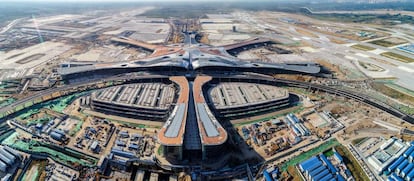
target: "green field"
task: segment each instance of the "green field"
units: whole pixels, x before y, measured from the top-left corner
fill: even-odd
[[[332,147],[339,145],[339,142],[335,139],[331,139],[329,140],[317,147],[311,150],[301,154],[298,156],[293,158],[287,162],[282,165],[281,168],[282,171],[286,171],[289,166],[294,166],[310,158],[311,157],[320,153],[322,153]]]
[[[347,148],[341,145],[337,145],[339,146],[335,146],[335,150],[342,156],[347,167],[351,172],[351,173],[355,179],[356,180],[369,180],[369,179],[365,172],[360,165],[357,160],[353,157],[351,152],[349,152]]]
[[[360,138],[352,140],[352,144],[354,145],[358,145],[358,144],[362,143],[368,139],[365,137],[364,138]]]
[[[400,14],[394,14],[396,15],[388,14],[368,14],[370,13],[365,14],[339,13],[320,13],[316,14],[310,14],[311,17],[316,18],[321,20],[325,20],[339,22],[365,23],[374,24],[389,25],[393,25],[395,21],[399,21],[403,24],[407,23],[410,24],[414,24],[414,20],[413,20],[412,16]]]
[[[50,101],[45,104],[45,107],[47,107],[57,112],[58,112],[62,113],[64,109],[78,97],[82,96],[83,95],[87,93],[85,92],[81,93],[80,93],[67,96]]]
[[[78,132],[81,130],[83,123],[83,121],[79,121],[78,119],[78,122],[75,128],[74,128],[69,132],[69,136],[73,136]]]
[[[379,82],[374,82],[370,84],[372,88],[380,93],[382,93],[377,96],[373,94],[372,96],[379,100],[383,100],[386,103],[395,108],[405,113],[410,115],[414,114],[414,108],[411,106],[409,106],[395,102],[391,101],[391,102],[387,101],[388,98],[384,96],[381,96],[382,94],[387,96],[398,100],[402,102],[410,105],[414,105],[414,96],[412,96],[412,92],[410,90],[409,92],[401,90],[403,88],[393,83]]]
[[[48,154],[53,160],[64,163],[64,164],[69,165],[77,164],[85,166],[94,166],[94,165],[86,161],[67,155],[60,152],[43,146],[39,146],[37,142],[36,141],[24,142],[20,140],[16,140],[18,141],[13,141],[13,144],[9,144],[8,146],[9,146],[16,149],[24,151],[29,151],[33,152],[38,153]]]
[[[293,114],[303,111],[304,109],[300,104],[299,106],[295,106],[297,107],[295,110],[287,112],[288,113],[283,113],[267,117],[253,120],[251,120],[241,123],[237,123],[233,125],[236,127],[237,127],[250,124],[256,123],[264,121],[269,121],[267,120],[274,119],[280,117],[285,116],[289,113],[293,113]],[[291,107],[291,108],[295,108],[296,107]]]
[[[161,128],[157,126],[151,126],[143,124],[135,123],[126,122],[118,120],[108,119],[107,119],[108,121],[113,122],[117,122],[117,123],[131,127],[142,128]]]
[[[385,47],[390,47],[402,44],[400,43],[394,43],[390,41],[384,40],[386,39],[382,39],[380,40],[376,40],[369,42],[369,43]]]
[[[0,97],[0,108],[3,107],[7,106],[11,104],[17,100],[13,98],[8,98]]]
[[[3,140],[2,144],[4,144],[21,151],[39,153],[45,154],[49,155],[49,157],[56,161],[63,163],[67,165],[72,165],[77,164],[85,166],[91,166],[89,167],[95,166],[96,162],[98,161],[93,158],[87,157],[87,155],[83,155],[86,157],[83,159],[80,159],[75,157],[75,155],[80,153],[75,153],[70,150],[65,150],[69,153],[70,152],[71,154],[69,155],[53,149],[41,145],[41,144],[43,144],[33,140],[27,141],[23,141],[16,138],[20,135],[16,131],[7,138]],[[83,160],[87,159],[90,161]]]
[[[371,51],[376,49],[368,46],[367,46],[359,44],[355,44],[357,45],[353,45],[350,47],[357,49],[365,51]]]
[[[391,52],[384,52],[386,53],[381,53],[382,56],[396,60],[407,63],[411,63],[414,62],[414,59],[409,57],[407,57],[403,55],[398,54]]]

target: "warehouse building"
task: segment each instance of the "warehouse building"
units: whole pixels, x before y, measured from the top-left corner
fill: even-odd
[[[387,181],[400,181],[404,180],[409,181],[414,180],[414,159],[413,161],[414,153],[414,145],[412,142],[409,147],[405,150],[403,154],[400,154],[400,156],[393,159],[388,166],[385,167],[384,170],[385,175],[388,175]]]
[[[321,155],[311,157],[311,158],[299,164],[298,165],[299,169],[306,180],[315,181],[328,181],[332,180],[345,181],[345,177],[341,175],[337,169],[332,163],[330,160],[328,160],[326,156],[322,154],[319,154]]]
[[[10,180],[14,179],[12,178],[20,165],[21,159],[22,161],[22,157],[20,154],[16,153],[18,152],[7,146],[0,146],[0,178],[3,178],[3,180]]]

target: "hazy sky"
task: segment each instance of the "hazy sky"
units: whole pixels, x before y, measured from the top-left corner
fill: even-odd
[[[13,2],[23,2],[21,1],[30,2],[42,2],[46,1],[55,2],[69,2],[67,1],[74,2],[122,2],[146,2],[163,1],[168,1],[172,2],[177,1],[195,1],[193,0],[6,0],[4,1]],[[246,1],[244,0],[225,0],[228,1]],[[212,1],[210,0],[203,0],[206,1]],[[280,1],[278,0],[273,0],[276,1]],[[215,0],[218,1],[220,0]]]
[[[201,1],[199,0],[5,0],[3,1],[12,2],[54,2],[96,2],[175,2],[173,1],[184,2],[182,1],[194,2]],[[247,1],[252,1],[250,0],[226,0],[224,2]],[[218,1],[222,2],[224,1],[222,0],[200,0],[203,1],[209,2],[214,1]],[[261,1],[288,1],[286,0],[258,0]],[[259,1],[257,0],[251,0],[254,1]]]

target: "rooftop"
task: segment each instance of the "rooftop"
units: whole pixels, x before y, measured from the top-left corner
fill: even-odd
[[[189,91],[189,85],[187,79],[183,76],[179,76],[175,77],[172,77],[169,79],[179,86],[180,90],[179,91],[179,96],[175,107],[170,117],[161,129],[158,135],[158,138],[161,144],[168,145],[174,145],[178,146],[183,144],[183,141],[187,116],[188,105]]]
[[[229,108],[254,104],[262,103],[268,101],[275,100],[284,99],[289,97],[288,91],[286,89],[280,88],[273,86],[256,84],[246,83],[221,83],[216,86],[210,90],[211,99],[217,109]]]
[[[193,93],[194,99],[197,118],[200,133],[201,141],[203,145],[218,145],[224,143],[227,139],[227,133],[214,116],[211,112],[206,103],[203,95],[202,88],[203,85],[213,78],[209,76],[197,76],[194,82]]]
[[[163,109],[168,109],[171,105],[173,101],[175,92],[174,86],[160,83],[141,83],[139,84],[132,84],[108,88],[101,91],[95,92],[92,93],[92,99],[103,102],[135,107]]]

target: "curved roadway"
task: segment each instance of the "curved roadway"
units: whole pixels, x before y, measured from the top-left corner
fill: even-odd
[[[344,90],[322,85],[306,82],[282,79],[278,79],[267,76],[243,75],[238,75],[232,76],[220,74],[217,74],[212,76],[217,80],[221,81],[244,82],[258,83],[274,85],[281,85],[322,91],[340,96],[341,96],[359,101],[375,107],[382,110],[403,120],[411,124],[414,124],[414,118],[388,105],[366,95],[361,94],[357,92],[353,92],[348,90]],[[93,85],[98,82],[119,81],[137,80],[144,79],[155,79],[168,78],[167,76],[155,75],[133,76],[128,75],[124,76],[113,77],[93,82],[91,81],[72,84],[57,88],[45,90],[34,95],[23,98],[8,106],[0,108],[0,114],[11,112],[18,106],[24,105],[26,103],[41,98],[46,95],[49,95],[55,92],[62,92],[70,90],[76,89],[83,86]]]

